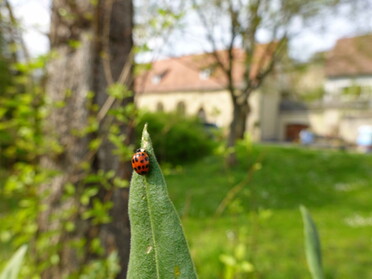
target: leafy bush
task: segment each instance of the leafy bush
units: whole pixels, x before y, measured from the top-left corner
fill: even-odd
[[[136,131],[137,135],[140,135],[145,123],[149,123],[149,132],[151,133],[154,146],[157,146],[157,157],[159,161],[174,164],[179,164],[185,162],[191,162],[211,153],[216,145],[216,142],[211,135],[211,131],[204,127],[197,117],[188,117],[175,113],[155,112],[157,113],[147,112],[140,113],[136,127]],[[140,139],[138,136],[138,144]]]

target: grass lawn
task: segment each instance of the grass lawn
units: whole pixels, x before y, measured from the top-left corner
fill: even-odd
[[[372,278],[372,156],[325,150],[314,150],[292,147],[266,146],[239,149],[239,164],[232,169],[226,169],[222,156],[214,155],[175,171],[165,171],[165,175],[171,197],[182,218],[185,230],[200,278],[205,279],[230,278],[223,275],[228,271],[220,259],[230,263],[231,270],[235,267],[236,278],[263,278],[278,279],[311,278],[307,268],[303,245],[302,220],[298,205],[303,204],[308,208],[317,224],[322,243],[323,259],[326,278]]]

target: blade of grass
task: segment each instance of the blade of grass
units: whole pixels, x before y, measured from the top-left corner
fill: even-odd
[[[311,273],[313,279],[324,279],[324,275],[323,271],[322,262],[321,245],[319,236],[316,225],[306,207],[300,206],[302,216],[304,225],[305,247],[307,261],[309,269]]]

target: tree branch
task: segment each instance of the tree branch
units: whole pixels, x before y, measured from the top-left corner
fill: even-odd
[[[238,18],[239,11],[234,10],[234,8],[231,0],[229,0],[229,6],[230,22],[231,36],[229,45],[228,50],[228,65],[226,73],[228,78],[229,88],[230,94],[234,95],[234,76],[233,78],[234,70],[234,56],[233,51],[236,38],[238,34],[238,30],[240,29]]]
[[[208,21],[204,14],[199,7],[196,10],[201,21],[203,25],[207,32],[207,39],[211,45],[212,47],[212,56],[215,58],[216,62],[223,72],[228,76],[228,69],[224,63],[218,52],[216,41],[214,37],[214,33],[213,28],[208,23]],[[196,0],[193,0],[193,4],[194,6],[198,6]]]
[[[103,68],[106,80],[109,86],[113,84],[114,82],[113,75],[111,70],[110,59],[111,59],[110,50],[109,40],[110,34],[110,25],[112,10],[113,4],[113,0],[106,0],[105,2],[103,20],[103,55],[102,59],[103,63]]]
[[[264,70],[259,72],[256,78],[256,81],[254,85],[254,89],[258,88],[262,83],[267,75],[272,71],[275,65],[278,60],[279,55],[283,50],[283,48],[286,44],[287,40],[287,36],[285,34],[278,43],[272,43],[271,45],[275,48],[271,58],[269,64]],[[270,44],[269,47],[270,49]]]
[[[261,1],[259,0],[255,0],[248,8],[250,17],[249,24],[246,30],[242,29],[241,34],[243,42],[243,47],[245,55],[245,62],[244,79],[246,82],[246,88],[252,87],[252,80],[251,75],[253,60],[255,55],[256,49],[256,34],[261,21],[261,16],[259,12]],[[248,90],[243,90],[246,91]]]

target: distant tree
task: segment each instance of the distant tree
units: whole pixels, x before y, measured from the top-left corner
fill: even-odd
[[[212,53],[215,63],[225,76],[233,107],[233,113],[227,143],[227,147],[233,147],[238,139],[243,138],[247,124],[247,119],[251,110],[249,100],[253,92],[260,87],[272,71],[277,63],[286,53],[286,47],[288,42],[295,34],[293,26],[295,21],[300,22],[305,22],[315,17],[321,10],[330,5],[335,5],[338,1],[331,0],[311,1],[302,0],[290,1],[283,0],[277,1],[265,0],[193,0],[194,6],[198,14],[201,23],[205,30],[206,37],[212,48]],[[244,56],[243,84],[237,84],[234,75],[238,63],[241,63],[235,51],[236,47],[242,48]],[[234,164],[236,156],[232,152],[228,158],[228,164]],[[262,45],[263,40],[260,40],[260,36],[265,38],[266,45]],[[217,51],[223,49],[227,51]]]
[[[145,57],[147,61],[158,59],[159,55],[170,55],[169,50],[174,48],[170,40],[173,30],[182,29],[182,19],[185,13],[186,1],[181,1],[177,0],[173,1],[165,0],[138,0],[134,1],[135,9],[135,32],[134,30],[135,45],[140,55],[138,56],[141,58]],[[138,65],[138,71],[141,71],[144,65]]]
[[[52,0],[50,40],[53,57],[47,66],[46,98],[50,106],[45,128],[47,144],[52,147],[52,152],[42,158],[42,166],[57,173],[39,189],[43,208],[38,217],[39,235],[38,245],[45,247],[44,251],[39,248],[37,257],[43,269],[42,278],[49,279],[65,278],[69,275],[88,271],[99,277],[102,269],[95,270],[88,265],[93,261],[104,258],[114,251],[118,252],[120,270],[118,278],[125,278],[128,260],[130,231],[127,211],[128,189],[119,187],[118,183],[124,186],[131,173],[131,169],[126,161],[124,148],[132,143],[133,131],[130,118],[126,113],[132,108],[133,98],[128,92],[132,85],[132,49],[133,9],[131,0],[82,0],[78,1],[62,0]],[[124,117],[125,121],[117,120]]]

